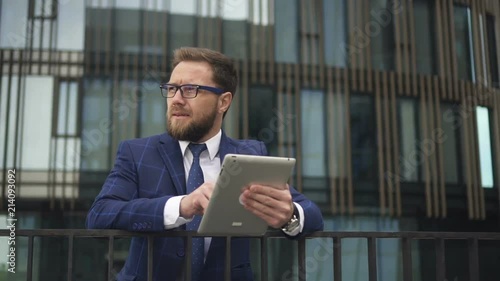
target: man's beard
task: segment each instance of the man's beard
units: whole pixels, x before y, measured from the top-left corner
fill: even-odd
[[[169,115],[167,122],[167,131],[169,135],[178,140],[193,142],[197,142],[201,139],[207,134],[208,134],[215,122],[215,120],[217,115],[216,106],[212,111],[202,116],[197,120],[193,118],[188,124],[181,124],[177,123],[174,127],[172,124],[172,116]]]

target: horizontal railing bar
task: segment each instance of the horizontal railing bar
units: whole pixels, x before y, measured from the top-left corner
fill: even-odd
[[[314,233],[301,237],[308,238],[316,238],[320,237],[331,238],[400,238],[423,239],[469,239],[471,238],[481,240],[500,240],[500,233],[496,232],[403,232],[343,232],[323,231]],[[205,236],[191,231],[174,231],[152,232],[136,232],[121,230],[110,230],[106,229],[100,230],[74,229],[18,229],[15,236],[66,236],[98,238],[121,237],[132,237],[136,236],[143,237],[151,236],[156,237],[187,237],[188,235],[192,237],[203,237]],[[235,237],[253,237],[276,238],[283,238],[284,236],[281,231],[271,231],[262,236],[257,235],[211,234],[210,237],[224,237],[228,236]],[[11,231],[7,229],[0,229],[0,236],[9,236]]]

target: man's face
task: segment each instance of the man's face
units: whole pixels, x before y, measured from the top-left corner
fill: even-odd
[[[218,95],[204,90],[199,90],[197,96],[192,99],[187,99],[183,98],[179,89],[173,98],[167,98],[167,131],[174,139],[195,142],[199,142],[204,141],[219,131],[220,128],[216,128],[215,123],[218,111]],[[183,61],[176,66],[172,72],[169,83],[178,85],[189,84],[193,84],[205,86],[218,87],[212,80],[212,70],[209,64],[204,62],[195,62]]]

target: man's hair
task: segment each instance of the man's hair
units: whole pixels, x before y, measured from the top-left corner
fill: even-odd
[[[212,67],[213,76],[212,78],[215,83],[225,91],[230,92],[234,98],[238,82],[238,76],[232,59],[221,53],[210,49],[190,47],[182,47],[174,51],[174,57],[172,63],[172,68],[175,68],[179,63],[183,61],[206,62]]]

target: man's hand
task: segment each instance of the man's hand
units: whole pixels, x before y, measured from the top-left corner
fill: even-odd
[[[180,202],[179,212],[181,217],[188,219],[192,218],[195,215],[203,215],[207,207],[214,188],[214,184],[207,182],[200,186],[191,193],[182,198]]]
[[[252,184],[242,189],[241,201],[246,209],[266,221],[269,226],[276,228],[280,228],[288,222],[293,215],[294,207],[292,201],[292,197],[288,185],[280,187],[275,187]]]

